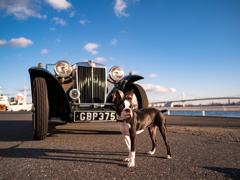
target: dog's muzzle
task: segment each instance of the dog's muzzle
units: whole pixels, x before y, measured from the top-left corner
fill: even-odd
[[[123,110],[125,111],[125,117],[130,116],[131,118],[131,111],[132,110],[128,109]]]

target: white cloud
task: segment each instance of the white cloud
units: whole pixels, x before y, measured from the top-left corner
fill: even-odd
[[[93,55],[98,53],[95,49],[99,47],[100,45],[93,43],[90,43],[86,44],[83,48],[83,49],[92,53]]]
[[[141,72],[137,71],[133,71],[133,74],[139,74]]]
[[[23,55],[21,54],[16,55],[19,57]]]
[[[41,14],[37,12],[41,9],[39,4],[42,3],[38,1],[24,0],[1,0],[0,3],[0,11],[1,9],[5,10],[6,15],[12,15],[17,19],[23,20],[27,20],[29,17],[33,17],[42,19],[46,19],[47,17],[47,15],[41,15]]]
[[[112,39],[111,42],[111,44],[116,45],[117,45],[117,39]]]
[[[54,28],[49,28],[49,30],[53,31],[57,30]]]
[[[128,32],[123,30],[119,33],[126,33]]]
[[[86,20],[80,20],[79,22],[84,25],[87,23],[90,23],[90,21]]]
[[[59,38],[57,38],[56,41],[59,42],[62,40]]]
[[[15,39],[11,39],[11,40],[7,42],[6,40],[0,40],[0,48],[1,46],[6,47],[4,46],[11,47],[27,47],[29,45],[33,44],[33,41],[30,40],[23,37],[22,37]]]
[[[72,18],[75,14],[75,11],[72,11],[69,16],[70,17]]]
[[[72,7],[72,4],[69,2],[65,0],[45,0],[45,2],[50,4],[54,9],[61,10],[66,10],[71,7]]]
[[[114,60],[114,58],[112,57],[108,58],[111,60]]]
[[[59,24],[65,26],[63,25],[67,25],[67,21],[63,19],[56,17],[55,16],[52,20],[56,21],[55,24]]]
[[[47,49],[43,49],[41,52],[41,54],[45,54],[49,52]]]
[[[6,45],[8,42],[5,40],[0,40],[0,46]]]
[[[114,7],[114,11],[117,17],[119,17],[123,16],[128,17],[129,15],[130,14],[126,14],[124,11],[125,8],[127,8],[127,6],[125,2],[123,1],[125,0],[116,0],[115,6]]]
[[[141,85],[145,90],[147,92],[163,93],[171,93],[176,92],[176,89],[172,88],[168,88],[170,89],[164,87],[164,86],[155,85],[151,84],[141,84]]]
[[[100,63],[106,61],[106,59],[102,57],[98,57],[94,60],[98,63]]]
[[[157,77],[159,76],[155,74],[151,74],[147,77],[154,78],[152,77]]]

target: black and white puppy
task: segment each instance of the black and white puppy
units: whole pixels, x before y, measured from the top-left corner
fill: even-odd
[[[119,122],[120,130],[124,137],[127,146],[129,150],[129,157],[123,161],[128,161],[128,167],[134,167],[135,165],[136,140],[136,134],[142,133],[144,129],[148,127],[149,132],[152,142],[152,150],[148,152],[149,155],[153,155],[155,153],[157,140],[156,139],[156,131],[158,127],[164,140],[167,150],[167,159],[171,159],[171,152],[169,143],[167,138],[166,123],[166,119],[162,112],[154,108],[145,108],[138,110],[132,110],[132,98],[134,93],[133,89],[127,97],[123,97],[122,92],[116,89],[113,96],[113,103],[115,104],[117,120],[121,119],[121,122]]]

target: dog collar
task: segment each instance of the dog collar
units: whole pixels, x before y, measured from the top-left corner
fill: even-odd
[[[125,122],[129,119],[132,118],[130,117],[132,116],[121,119],[117,119],[116,122]]]
[[[116,122],[125,122],[125,119],[122,120],[118,120],[117,118]]]

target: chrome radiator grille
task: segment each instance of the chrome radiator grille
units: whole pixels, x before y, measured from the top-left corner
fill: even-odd
[[[92,67],[78,66],[77,69],[77,73],[78,89],[80,92],[80,102],[83,103],[105,103],[106,95],[106,68],[96,68]]]

